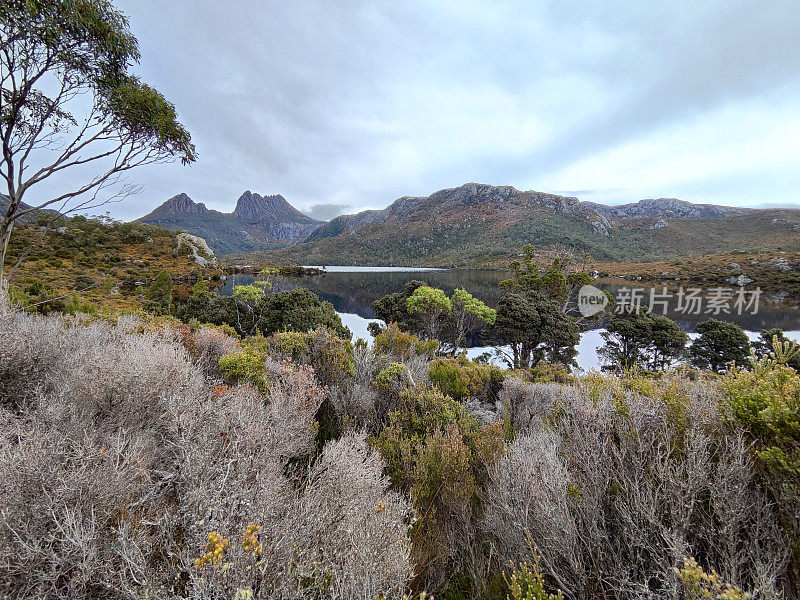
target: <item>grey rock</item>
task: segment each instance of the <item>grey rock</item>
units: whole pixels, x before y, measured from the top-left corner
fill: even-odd
[[[777,257],[770,260],[768,264],[771,268],[777,271],[784,272],[789,272],[793,270],[787,259],[782,257]]]
[[[753,282],[753,279],[745,275],[742,274],[738,275],[729,277],[726,281],[732,285],[739,286],[739,287],[747,285]]]

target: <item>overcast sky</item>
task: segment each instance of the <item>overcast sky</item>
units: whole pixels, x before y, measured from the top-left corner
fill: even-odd
[[[800,204],[800,8],[798,0],[700,2],[594,1],[453,2],[324,0],[317,1],[121,0],[116,3],[129,17],[143,54],[136,71],[173,101],[198,148],[199,159],[191,168],[175,164],[144,167],[130,176],[144,187],[139,196],[110,208],[116,218],[136,218],[181,191],[212,208],[230,212],[242,190],[283,195],[298,208],[321,218],[387,205],[401,195],[424,195],[471,181],[573,195],[585,200],[617,203],[651,197],[676,197],[691,201],[754,206]]]

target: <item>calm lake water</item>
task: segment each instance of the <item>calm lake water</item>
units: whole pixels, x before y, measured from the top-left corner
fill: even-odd
[[[443,290],[449,294],[458,286],[465,289],[491,306],[495,306],[503,293],[497,284],[509,275],[503,271],[418,269],[399,267],[327,267],[327,272],[319,276],[299,278],[272,278],[273,291],[283,291],[301,287],[308,288],[323,300],[331,302],[343,321],[357,337],[368,339],[367,324],[374,319],[373,301],[389,293],[402,291],[407,282],[416,279]],[[712,297],[719,297],[720,293],[708,288],[696,294],[702,297],[701,311],[698,315],[682,309],[687,300],[679,298],[677,286],[668,286],[665,295],[662,286],[654,288],[641,282],[617,279],[600,281],[598,287],[609,291],[618,298],[634,289],[641,290],[642,304],[647,305],[652,293],[659,301],[654,314],[660,314],[666,308],[666,315],[677,322],[688,333],[693,333],[697,324],[711,317],[736,322],[755,339],[761,330],[774,327],[782,328],[791,338],[800,339],[800,300],[782,292],[761,292],[757,310],[754,315],[751,308],[738,313],[734,302],[739,288],[729,288],[734,297],[729,304],[730,313],[721,312],[715,316]],[[578,363],[583,370],[599,367],[596,350],[602,343],[601,330],[593,330],[583,334],[579,348]],[[250,284],[255,280],[252,276],[230,276],[219,293],[230,296],[234,285]],[[480,346],[480,339],[474,339],[468,355],[477,356],[489,349]],[[747,299],[752,300],[751,292],[756,288],[744,288]],[[698,284],[687,284],[687,288],[698,288]]]

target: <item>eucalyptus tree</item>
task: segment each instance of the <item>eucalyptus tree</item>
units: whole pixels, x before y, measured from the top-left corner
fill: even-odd
[[[584,266],[578,268],[573,253],[563,249],[556,251],[549,264],[544,268],[540,265],[542,261],[533,245],[527,243],[523,248],[523,256],[521,260],[515,260],[509,263],[510,278],[499,282],[499,287],[510,293],[523,293],[540,292],[545,294],[551,299],[559,303],[561,312],[567,313],[570,309],[570,302],[582,286],[593,282],[594,278],[587,273]]]
[[[130,72],[140,58],[138,43],[129,28],[128,19],[107,0],[4,0],[0,5],[0,127],[0,175],[5,184],[8,203],[0,223],[0,274],[4,265],[9,241],[16,223],[49,208],[63,213],[92,207],[127,196],[136,189],[122,180],[123,174],[137,166],[180,159],[185,165],[196,160],[196,151],[188,131],[179,123],[175,108],[163,95]]]

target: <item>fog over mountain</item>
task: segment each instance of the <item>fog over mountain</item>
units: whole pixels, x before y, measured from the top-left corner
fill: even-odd
[[[278,190],[300,210],[320,219],[388,205],[393,199],[476,181],[575,196],[587,201],[620,204],[646,198],[674,197],[698,203],[750,206],[800,203],[800,35],[800,14],[795,0],[776,0],[755,4],[741,0],[681,4],[626,1],[596,2],[431,2],[373,3],[364,1],[291,3],[247,0],[234,5],[186,0],[158,3],[121,0],[143,52],[138,72],[173,101],[197,144],[200,160],[190,168],[167,164],[133,171],[130,178],[143,186],[143,192],[129,202],[110,206],[113,216],[130,219],[148,212],[181,189],[210,208],[229,213],[241,189]]]

